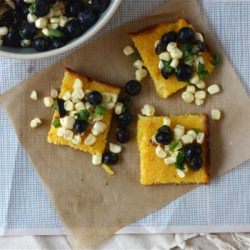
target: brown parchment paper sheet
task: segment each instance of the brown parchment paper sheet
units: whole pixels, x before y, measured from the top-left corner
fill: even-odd
[[[181,185],[143,186],[139,184],[139,155],[136,143],[136,116],[143,104],[150,103],[156,106],[157,114],[176,114],[205,112],[209,113],[212,107],[221,109],[225,114],[220,122],[210,121],[211,169],[212,177],[220,175],[250,158],[250,142],[249,138],[250,130],[250,101],[233,69],[224,54],[223,57],[223,64],[207,82],[223,84],[223,93],[208,98],[206,105],[199,107],[183,103],[178,94],[166,100],[159,100],[150,78],[143,81],[143,90],[140,96],[134,98],[134,123],[131,129],[133,135],[131,141],[125,145],[119,165],[114,167],[116,176],[109,176],[99,167],[93,167],[91,163],[91,155],[66,147],[50,145],[46,141],[47,134],[52,116],[52,110],[44,108],[42,97],[48,95],[51,87],[59,86],[62,80],[64,68],[69,67],[93,78],[115,84],[122,85],[128,80],[132,79],[134,74],[133,59],[124,56],[121,51],[126,44],[133,44],[126,33],[140,30],[148,26],[165,21],[174,21],[179,16],[186,18],[200,31],[205,34],[207,42],[213,51],[223,54],[222,50],[218,47],[213,35],[202,19],[198,4],[193,0],[170,0],[161,9],[166,14],[151,17],[121,26],[85,46],[69,56],[19,84],[1,96],[0,102],[14,126],[20,141],[30,157],[37,172],[45,185],[50,198],[65,227],[69,239],[74,249],[82,249],[98,243],[121,228],[162,207],[196,187],[195,185]],[[29,127],[30,120],[38,116],[43,119],[43,125],[35,130]],[[37,90],[41,98],[36,102],[30,99],[30,94],[33,89]]]

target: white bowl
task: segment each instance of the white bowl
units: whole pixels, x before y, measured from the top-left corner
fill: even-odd
[[[85,42],[95,35],[98,31],[102,29],[105,25],[111,18],[114,14],[119,6],[121,2],[121,0],[111,0],[110,4],[108,7],[95,24],[83,34],[79,37],[69,42],[68,44],[61,48],[47,51],[45,52],[37,52],[30,48],[18,48],[0,47],[0,57],[12,58],[13,59],[37,59],[46,58],[58,55],[67,52],[76,47],[77,47]]]

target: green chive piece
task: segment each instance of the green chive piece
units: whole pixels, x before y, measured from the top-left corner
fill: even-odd
[[[28,9],[28,10],[31,14],[35,14],[36,12],[36,3],[37,5],[36,1],[32,3]]]
[[[167,73],[169,74],[173,73],[173,68],[170,66],[171,62],[172,61],[168,61],[162,60],[163,64],[164,65],[162,70]]]
[[[53,104],[53,108],[55,111],[59,111],[58,104],[57,100],[55,100]]]
[[[104,116],[107,110],[106,109],[106,108],[100,105],[101,106],[97,106],[95,109],[94,115],[100,116]]]
[[[182,151],[178,151],[180,152],[178,153],[176,161],[175,166],[177,169],[183,170],[185,169],[184,166],[185,155],[184,150],[180,150]]]
[[[57,29],[49,29],[49,34],[51,37],[60,38],[64,36],[64,33],[61,31]]]
[[[138,51],[137,50],[132,54],[130,55],[132,56],[134,60],[141,60],[142,59]]]
[[[88,110],[84,109],[85,110],[82,110],[76,113],[77,119],[82,120],[88,120],[89,116],[90,116],[90,112]]]
[[[222,64],[222,60],[220,55],[219,54],[215,54],[213,57],[214,61],[213,59],[213,62],[212,62],[215,67],[217,67],[221,65]]]
[[[205,71],[205,67],[204,64],[203,64],[199,62],[198,67],[198,71],[197,72],[200,78],[204,78],[209,76],[209,73],[206,69]]]
[[[52,124],[55,128],[57,128],[61,126],[60,121],[61,120],[54,120]]]
[[[181,145],[180,141],[175,141],[173,142],[169,145],[169,150],[173,152],[173,151],[177,150],[175,149]]]

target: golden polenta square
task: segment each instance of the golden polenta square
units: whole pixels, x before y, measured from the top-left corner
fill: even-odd
[[[193,171],[192,169],[189,169],[184,178],[180,178],[177,173],[175,165],[165,165],[164,159],[160,158],[156,155],[155,150],[156,146],[152,144],[151,139],[153,135],[157,132],[158,128],[162,126],[164,117],[162,116],[155,117],[151,117],[139,116],[138,120],[137,129],[137,139],[138,147],[140,154],[140,180],[141,184],[145,185],[160,184],[164,184],[199,183],[208,183],[209,179],[208,162],[208,120],[207,115],[173,115],[169,116],[171,119],[171,129],[174,129],[176,125],[181,125],[185,127],[185,130],[196,129],[204,133],[205,135],[204,141],[202,144],[202,154],[203,164],[201,168],[197,171]]]
[[[69,140],[67,140],[62,136],[58,136],[57,131],[60,128],[53,127],[53,121],[60,119],[60,115],[57,110],[54,112],[52,124],[49,131],[47,139],[48,142],[59,145],[66,145],[79,150],[93,154],[103,153],[106,144],[106,140],[108,133],[111,121],[114,108],[107,110],[103,117],[102,122],[105,123],[106,127],[105,131],[97,136],[96,137],[96,142],[92,145],[86,145],[84,142],[87,137],[91,132],[91,128],[87,128],[81,135],[81,141],[78,145]],[[69,91],[69,92],[73,92],[73,85],[76,79],[80,79],[83,84],[83,88],[82,86],[83,91],[97,91],[101,93],[115,94],[118,98],[120,92],[120,88],[112,85],[93,80],[81,74],[75,72],[69,69],[65,69],[64,76],[62,83],[61,90],[59,96],[62,99],[65,93]]]
[[[156,41],[160,40],[163,35],[168,32],[173,31],[178,32],[181,28],[186,27],[195,28],[184,19],[178,19],[178,21],[174,23],[164,23],[153,26],[145,29],[136,33],[130,34],[131,38],[143,61],[152,78],[157,92],[160,97],[165,99],[166,98],[183,88],[188,84],[182,81],[179,81],[173,73],[167,80],[162,76],[161,71],[158,66],[159,64],[159,56],[155,52],[155,45]],[[207,50],[201,53],[204,60],[205,69],[211,74],[215,66],[212,64],[213,58],[211,54]]]

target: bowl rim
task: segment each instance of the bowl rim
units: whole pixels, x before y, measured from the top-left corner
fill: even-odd
[[[25,54],[10,52],[0,50],[0,57],[2,57],[10,59],[21,59],[25,60],[40,59],[48,58],[54,56],[67,52],[79,46],[84,43],[92,37],[100,30],[104,27],[113,16],[121,3],[122,0],[114,0],[114,1],[110,3],[110,5],[106,11],[105,15],[97,21],[97,23],[93,26],[84,34],[73,41],[67,45],[61,48],[44,52]]]

